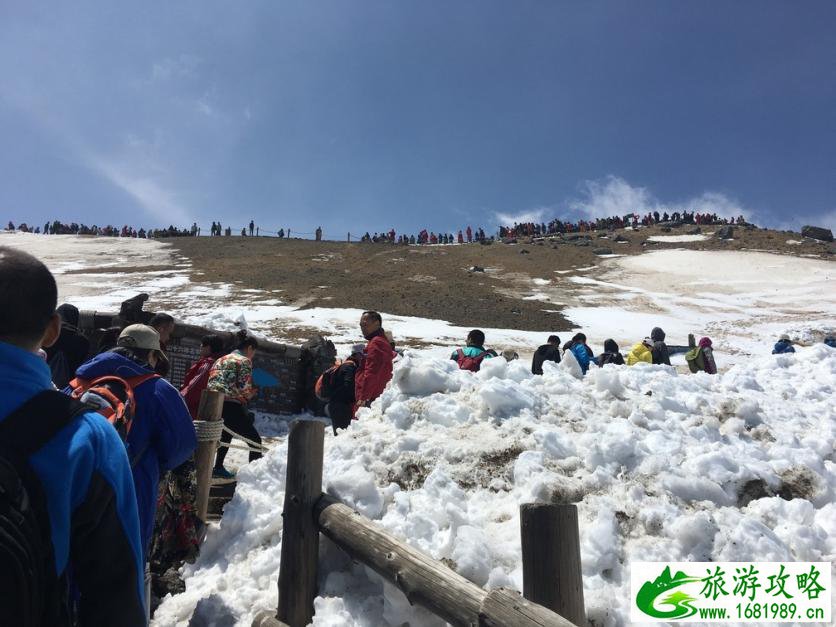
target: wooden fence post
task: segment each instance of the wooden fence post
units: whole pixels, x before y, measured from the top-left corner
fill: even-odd
[[[215,456],[220,433],[219,431],[217,436],[210,439],[201,439],[202,434],[198,432],[198,443],[195,455],[195,466],[197,487],[195,502],[196,514],[206,523],[210,487]],[[224,394],[220,392],[205,390],[202,393],[197,415],[200,420],[210,424],[221,420],[224,398]]]
[[[321,495],[324,440],[324,424],[318,421],[296,421],[291,428],[288,440],[287,475],[283,515],[283,524],[280,569],[278,584],[278,611],[276,618],[292,627],[303,627],[311,622],[313,615],[313,602],[316,595],[319,531],[314,519],[314,505]]]
[[[586,625],[582,577],[577,508],[574,504],[525,504],[520,507],[523,571],[523,594],[526,599],[551,609],[576,625]]]

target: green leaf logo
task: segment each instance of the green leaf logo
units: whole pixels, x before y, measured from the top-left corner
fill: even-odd
[[[670,619],[683,619],[694,615],[698,611],[690,604],[696,599],[678,589],[657,603],[662,606],[670,606],[674,609],[666,610],[658,609],[655,604],[658,598],[677,587],[687,583],[701,581],[701,577],[694,577],[678,571],[675,576],[671,576],[670,567],[665,567],[661,574],[652,582],[648,581],[643,584],[636,597],[636,605],[644,613],[655,618]]]

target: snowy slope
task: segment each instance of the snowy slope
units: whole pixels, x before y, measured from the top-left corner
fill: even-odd
[[[589,618],[597,625],[620,625],[628,621],[630,560],[784,560],[833,561],[836,557],[836,407],[832,401],[836,379],[836,351],[820,344],[793,355],[757,358],[719,375],[680,375],[663,365],[596,369],[580,380],[566,367],[547,367],[545,376],[535,377],[519,362],[489,361],[477,375],[457,370],[452,362],[413,355],[398,363],[393,383],[345,434],[326,437],[325,478],[327,489],[412,544],[455,565],[456,570],[481,586],[521,586],[518,506],[525,502],[567,500],[579,503],[585,595]],[[198,612],[235,617],[237,625],[246,626],[259,608],[274,607],[280,550],[286,445],[279,445],[262,460],[240,470],[237,493],[195,565],[186,567],[186,593],[166,599],[156,614],[155,625],[185,625],[200,599],[214,595]],[[321,556],[321,597],[317,599],[315,625],[431,625],[439,623],[363,567],[352,565],[326,540]]]

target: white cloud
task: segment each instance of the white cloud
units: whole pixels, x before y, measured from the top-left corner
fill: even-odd
[[[690,211],[714,213],[724,217],[735,217],[742,215],[748,219],[754,219],[754,212],[744,207],[736,200],[718,192],[707,191],[698,196],[682,201],[661,201],[647,188],[633,186],[622,178],[610,175],[602,179],[584,181],[580,186],[581,196],[569,202],[569,208],[588,217],[595,218],[629,214],[635,212],[640,214],[655,211]]]

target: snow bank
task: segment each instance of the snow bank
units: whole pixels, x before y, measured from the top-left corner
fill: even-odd
[[[833,561],[836,557],[836,405],[832,402],[836,379],[836,351],[820,344],[789,355],[763,357],[740,364],[721,375],[680,375],[666,366],[592,368],[585,378],[574,377],[573,368],[546,364],[544,376],[532,376],[522,363],[489,360],[478,375],[459,371],[450,362],[412,354],[397,365],[394,379],[382,397],[339,437],[326,436],[325,488],[423,551],[445,561],[478,585],[522,587],[518,506],[531,501],[578,502],[585,592],[589,618],[597,625],[619,625],[628,622],[630,561],[779,560]],[[200,611],[233,615],[237,625],[248,626],[256,610],[276,605],[276,582],[282,537],[281,506],[284,491],[286,444],[280,444],[261,460],[240,471],[238,490],[196,564],[185,567],[186,592],[166,599],[156,614],[155,625],[185,625],[200,599],[215,595]],[[441,625],[430,614],[410,606],[401,593],[324,541],[314,625]]]
[[[658,235],[650,236],[646,239],[650,241],[668,243],[679,243],[703,241],[709,238],[703,234],[683,234],[681,235]]]

